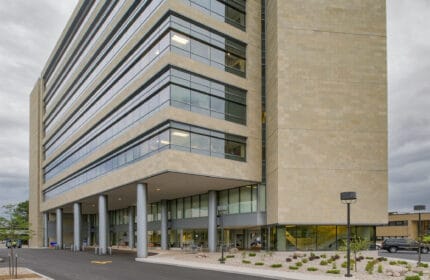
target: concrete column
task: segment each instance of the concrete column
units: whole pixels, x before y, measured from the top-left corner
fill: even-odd
[[[99,245],[98,243],[99,249],[99,253],[103,255],[107,253],[107,247],[108,221],[107,200],[107,196],[105,195],[100,195],[99,198],[98,202],[99,218]]]
[[[81,249],[82,242],[81,235],[81,228],[82,224],[81,213],[81,203],[75,202],[73,205],[74,228],[73,234],[74,238],[74,248],[76,251],[80,251]]]
[[[276,243],[277,251],[286,251],[286,230],[285,226],[279,226],[281,227],[277,227],[276,232],[276,236],[277,240]]]
[[[88,213],[87,218],[87,246],[91,246],[91,217]]]
[[[183,246],[183,229],[180,229],[179,232],[179,245],[181,249]]]
[[[48,231],[49,214],[46,212],[45,212],[43,214],[43,246],[45,247],[49,247],[48,232]]]
[[[134,220],[135,214],[134,207],[132,206],[130,206],[128,210],[128,240],[129,246],[130,248],[134,248]]]
[[[214,252],[216,251],[217,239],[217,198],[216,191],[209,191],[208,196],[208,242],[209,252]]]
[[[168,217],[167,204],[167,200],[162,200],[161,203],[161,249],[163,250],[167,250],[168,248]]]
[[[59,246],[59,248],[63,248],[63,232],[62,215],[63,211],[61,208],[57,208],[56,211],[56,238],[57,246]]]
[[[145,258],[148,256],[147,239],[147,185],[143,183],[139,183],[137,186],[137,197],[136,195],[137,203],[137,258]]]

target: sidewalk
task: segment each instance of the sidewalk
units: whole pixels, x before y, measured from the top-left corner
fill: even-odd
[[[354,277],[346,278],[342,276],[327,276],[319,274],[315,274],[294,272],[277,271],[266,269],[258,269],[247,267],[242,267],[219,264],[214,264],[190,261],[183,261],[172,258],[166,257],[161,257],[157,256],[151,256],[147,258],[137,258],[134,260],[141,262],[147,263],[168,265],[182,267],[223,272],[239,274],[260,277],[271,279],[294,280],[312,280],[319,279],[317,280],[350,279],[358,279]]]

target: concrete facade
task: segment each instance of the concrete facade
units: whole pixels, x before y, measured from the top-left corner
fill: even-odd
[[[263,244],[263,228],[268,225],[341,225],[345,223],[345,210],[338,199],[341,191],[358,191],[358,200],[352,209],[352,222],[356,225],[373,226],[387,222],[387,126],[385,1],[361,1],[341,2],[310,1],[304,5],[302,1],[245,1],[246,28],[239,28],[215,12],[216,5],[208,8],[196,6],[197,1],[152,1],[146,8],[152,11],[131,37],[81,94],[70,101],[70,107],[58,118],[56,110],[70,93],[65,90],[79,78],[117,26],[123,24],[123,15],[139,9],[130,1],[120,1],[116,7],[102,1],[91,6],[85,1],[80,1],[67,25],[30,97],[30,221],[34,234],[29,245],[36,247],[43,246],[43,213],[53,213],[61,207],[66,215],[72,213],[72,203],[79,203],[85,225],[79,228],[88,243],[95,238],[103,242],[103,250],[113,242],[109,236],[127,236],[127,241],[137,244],[139,255],[146,256],[146,246],[140,243],[142,231],[152,231],[154,236],[161,230],[161,245],[164,249],[174,242],[183,245],[185,236],[208,236],[210,250],[217,250],[219,234],[214,213],[222,200],[222,191],[228,190],[230,212],[225,217],[225,224],[239,242]],[[145,85],[153,80],[165,67],[176,67],[204,78],[246,91],[246,125],[169,105],[155,111],[147,118],[129,127],[111,139],[90,150],[79,160],[46,181],[43,173],[73,145],[111,115]],[[163,20],[177,15],[191,26],[198,26],[203,34],[211,34],[246,46],[246,73],[242,76],[222,68],[213,67],[198,59],[169,50],[159,56],[86,120],[48,156],[44,150],[69,120],[73,119],[110,76],[142,43]],[[129,143],[168,121],[172,121],[246,139],[244,161],[179,150],[168,148],[82,183],[51,198],[43,197],[55,187],[64,185],[80,172],[115,154]],[[111,21],[62,83],[62,72],[75,58],[74,50],[86,39],[83,31],[97,20],[97,13],[108,13],[109,8],[112,14]],[[109,230],[94,217],[98,217],[99,197],[104,197],[108,212],[124,209],[140,219],[127,218],[127,226],[116,220]],[[200,209],[192,212],[193,221],[183,218],[173,218],[173,207],[177,207],[177,199],[186,204],[190,196]],[[142,211],[154,203],[161,203],[161,220],[150,221],[142,217]],[[262,9],[265,9],[266,57],[266,81],[262,80]],[[267,181],[263,181],[262,166],[262,144],[266,142]],[[233,7],[214,1],[229,13],[240,17],[240,6]],[[145,202],[140,204],[136,196],[136,186],[145,185]],[[65,35],[78,28],[79,17],[84,24],[81,30],[69,38]],[[96,232],[101,227],[108,240],[100,239]],[[233,199],[247,199],[249,193],[249,201],[232,204]],[[73,235],[64,230],[64,243]],[[264,121],[266,126],[266,140],[261,134]],[[244,228],[243,233],[235,233],[234,228]],[[261,109],[264,96],[266,100],[266,110]],[[225,60],[231,55],[226,45]],[[286,236],[280,230],[278,240]],[[262,94],[263,81],[267,91]],[[46,129],[53,119],[55,124]],[[134,227],[140,235],[135,237]],[[209,205],[205,204],[209,195]]]
[[[357,191],[358,199],[352,210],[352,220],[359,224],[381,224],[386,222],[387,196],[387,114],[385,1],[309,1],[304,5],[302,1],[268,1],[267,12],[267,144],[267,195],[270,207],[267,223],[306,224],[326,223],[345,224],[345,209],[341,208],[338,193],[345,191]]]

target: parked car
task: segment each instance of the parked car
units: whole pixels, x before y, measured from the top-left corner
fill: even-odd
[[[429,244],[421,244],[421,247],[419,243],[419,242],[416,241],[411,239],[397,238],[390,238],[384,240],[381,245],[381,250],[386,250],[391,253],[395,253],[395,252],[403,250],[404,251],[417,251],[418,253],[418,248],[420,248],[421,252],[425,254],[427,254],[430,250]]]

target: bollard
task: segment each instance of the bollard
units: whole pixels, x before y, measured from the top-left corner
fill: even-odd
[[[110,256],[112,256],[112,247],[108,247],[108,251]]]

